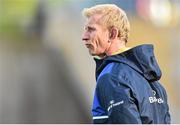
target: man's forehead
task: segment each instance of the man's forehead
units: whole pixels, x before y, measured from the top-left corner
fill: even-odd
[[[97,25],[95,21],[88,20],[85,24],[85,27],[95,27],[95,25]]]
[[[94,22],[87,22],[85,25],[85,27],[93,27],[97,24]]]

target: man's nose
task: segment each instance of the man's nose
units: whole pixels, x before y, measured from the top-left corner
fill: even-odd
[[[89,39],[89,37],[87,33],[85,31],[82,35],[82,40],[85,41]]]

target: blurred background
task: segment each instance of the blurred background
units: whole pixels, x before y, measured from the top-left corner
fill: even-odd
[[[180,97],[178,93],[180,86],[180,56],[180,0],[75,0],[0,0],[0,123],[54,123],[91,123],[91,106],[93,98],[93,92],[96,84],[94,71],[95,65],[93,59],[89,54],[81,39],[83,28],[85,21],[81,14],[82,8],[90,7],[97,4],[106,3],[114,3],[126,11],[131,24],[131,31],[128,46],[132,47],[141,44],[154,44],[156,56],[163,73],[161,82],[167,90],[170,107],[170,111],[172,116],[172,123],[180,123]]]

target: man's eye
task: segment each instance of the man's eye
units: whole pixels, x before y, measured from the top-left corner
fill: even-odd
[[[96,28],[92,28],[90,29],[94,31],[95,29]]]
[[[88,28],[85,28],[85,30],[89,31],[92,32],[90,31],[95,31],[95,28],[90,27],[86,27]]]
[[[89,31],[95,31],[95,28],[89,28]]]

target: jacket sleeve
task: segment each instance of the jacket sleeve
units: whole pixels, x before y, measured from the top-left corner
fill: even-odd
[[[141,124],[140,113],[139,115],[137,104],[136,105],[135,100],[132,96],[132,91],[129,87],[122,83],[124,82],[122,79],[122,81],[116,78],[109,74],[105,74],[107,75],[103,75],[98,81],[97,87],[96,89],[98,98],[102,107],[104,108],[108,115],[108,118],[105,123],[112,124]],[[94,123],[100,123],[98,120],[94,121]]]
[[[171,124],[171,116],[169,110],[168,100],[167,93],[164,87],[160,84],[159,84],[162,88],[165,100],[166,107],[166,111],[164,120],[164,124]]]

